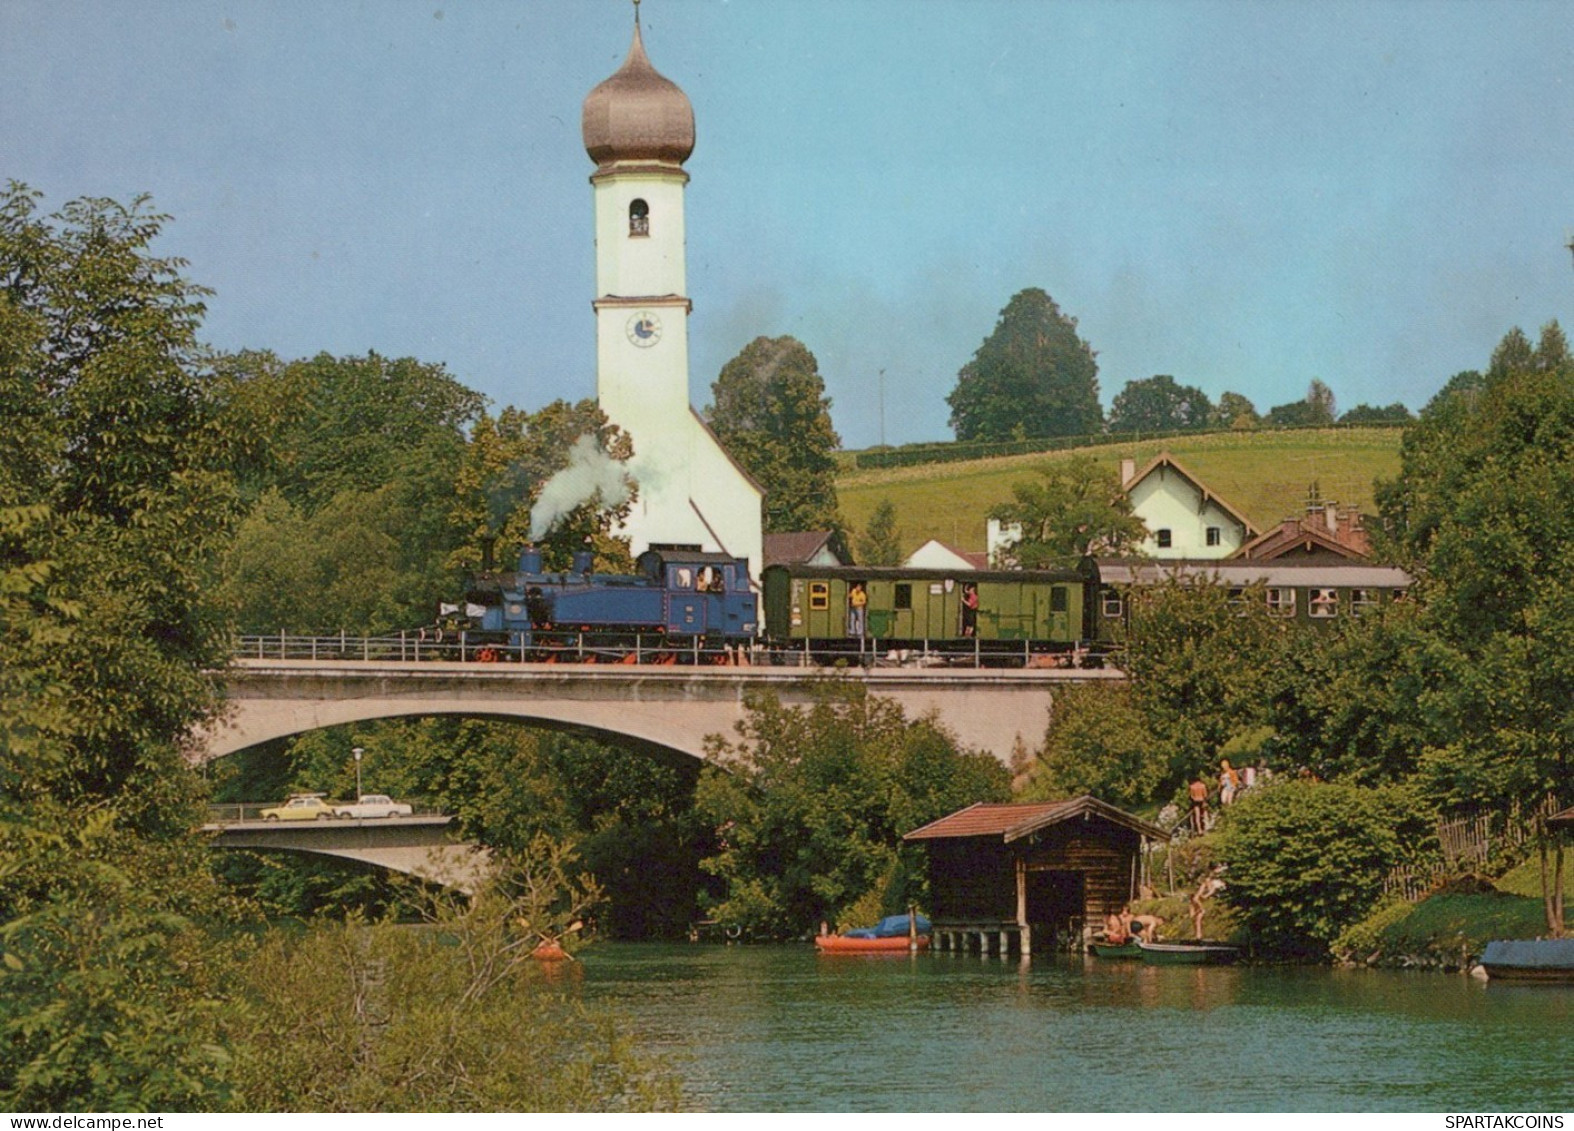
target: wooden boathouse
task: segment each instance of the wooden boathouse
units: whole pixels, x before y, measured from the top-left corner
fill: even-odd
[[[1169,841],[1166,831],[1089,795],[1068,800],[1042,803],[976,804],[906,834],[904,840],[927,845],[933,943],[936,948],[1031,955],[1034,937],[1048,944],[1058,937],[1082,938],[1086,930],[1137,897],[1144,841]]]

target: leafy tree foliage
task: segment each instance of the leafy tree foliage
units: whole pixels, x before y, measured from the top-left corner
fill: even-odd
[[[1261,592],[1253,588],[1233,597],[1226,588],[1203,579],[1192,581],[1171,580],[1129,592],[1129,623],[1119,665],[1132,679],[1132,700],[1152,735],[1163,736],[1170,763],[1164,784],[1175,787],[1216,762],[1218,750],[1239,733],[1264,725],[1274,676],[1285,645],[1296,643],[1300,634],[1268,613]]]
[[[455,381],[441,366],[405,359],[319,356],[286,364],[267,353],[243,353],[220,359],[216,383],[227,421],[245,440],[235,463],[252,506],[223,563],[218,594],[244,630],[384,632],[431,621],[434,600],[455,588],[447,565],[460,540],[452,518],[454,487],[469,449],[466,434],[480,414],[484,399]]]
[[[1397,401],[1387,406],[1377,407],[1363,403],[1345,412],[1339,419],[1338,423],[1348,425],[1410,423],[1416,418],[1402,402]]]
[[[730,455],[765,489],[765,529],[770,532],[840,529],[833,454],[841,445],[830,416],[831,405],[814,355],[797,339],[790,337],[757,338],[725,365],[712,387],[713,403],[706,411],[706,420]]]
[[[1170,773],[1170,759],[1164,745],[1150,731],[1129,687],[1098,684],[1068,685],[1057,691],[1044,748],[1019,796],[1024,800],[1055,800],[1090,794],[1118,806],[1141,807],[1157,797]]]
[[[1196,429],[1208,426],[1215,410],[1202,389],[1187,385],[1179,385],[1170,375],[1157,375],[1147,379],[1130,381],[1112,402],[1107,428],[1111,432],[1146,432]]]
[[[244,752],[226,759],[228,779],[220,784],[221,800],[250,801],[308,790],[351,796],[356,782],[353,748],[363,747],[362,775],[367,788],[425,802],[458,818],[466,836],[499,850],[523,853],[540,835],[577,846],[579,869],[597,878],[608,899],[598,916],[606,933],[619,938],[681,937],[696,914],[698,894],[704,880],[697,863],[708,842],[692,809],[699,764],[688,757],[631,751],[578,737],[487,720],[438,717],[383,722],[309,732],[274,750]],[[374,913],[392,901],[380,879],[355,869],[327,868],[271,856],[262,864],[239,862],[227,865],[227,875],[276,913],[298,915],[358,906]]]
[[[466,905],[439,897],[427,906],[428,931],[355,921],[321,926],[300,937],[270,935],[241,971],[248,1007],[237,1016],[237,1107],[263,1111],[528,1111],[671,1110],[680,1098],[674,1078],[635,1056],[608,1017],[592,1013],[551,988],[543,966],[529,957],[540,936],[536,925],[555,913],[539,894],[572,891],[575,882],[562,853],[542,849],[513,864],[505,877]]]
[[[1227,391],[1221,395],[1214,411],[1214,423],[1236,430],[1247,430],[1256,427],[1260,421],[1254,404],[1246,397],[1239,393]]]
[[[1030,288],[1015,294],[1003,311],[994,330],[959,373],[957,386],[946,400],[951,409],[950,423],[960,441],[997,441],[1051,436],[1092,434],[1100,430],[1103,420],[1099,399],[1095,353],[1077,333],[1077,320],[1062,313],[1052,298],[1040,288]]]
[[[473,569],[487,564],[495,548],[500,555],[532,541],[542,550],[547,568],[568,569],[572,553],[583,548],[588,538],[605,568],[631,568],[627,544],[615,538],[611,532],[628,512],[632,496],[619,503],[608,499],[598,490],[588,492],[578,504],[567,508],[541,537],[532,530],[532,514],[546,484],[571,464],[582,437],[591,437],[593,444],[585,458],[625,463],[633,454],[632,439],[609,421],[596,403],[588,399],[574,404],[558,400],[533,413],[506,407],[495,417],[484,414],[474,427],[454,488],[453,521],[463,537],[450,560],[452,566]]]
[[[702,865],[726,883],[725,894],[712,909],[713,917],[756,933],[785,937],[804,932],[824,921],[841,924],[846,910],[874,891],[884,909],[895,912],[922,898],[922,878],[899,846],[904,833],[973,802],[1008,798],[1008,772],[988,754],[959,751],[953,738],[931,718],[909,721],[898,704],[866,694],[860,685],[828,684],[809,708],[785,707],[773,695],[751,696],[735,740],[714,736],[707,750],[715,764],[703,770],[695,802],[702,817],[715,831],[717,849]]]
[[[1069,568],[1091,553],[1124,554],[1132,551],[1148,533],[1141,520],[1133,514],[1130,499],[1114,481],[1108,470],[1086,455],[1048,462],[1040,467],[1040,479],[1013,484],[1013,502],[992,509],[989,516],[1021,527],[1021,538],[1008,553],[1020,568]]]
[[[1316,378],[1310,384],[1306,397],[1302,400],[1274,406],[1263,422],[1271,427],[1311,427],[1332,425],[1336,418],[1336,403],[1334,395],[1327,385]]]
[[[896,513],[894,505],[889,499],[882,499],[871,516],[865,533],[857,539],[857,559],[860,564],[875,566],[900,566],[905,559],[902,549],[902,533],[896,525]]]
[[[1269,950],[1321,957],[1343,929],[1357,922],[1377,904],[1384,874],[1401,859],[1401,831],[1411,824],[1414,808],[1406,795],[1349,784],[1290,781],[1248,791],[1223,812],[1216,851],[1218,859],[1227,866],[1225,896],[1258,945]]]
[[[1531,800],[1568,782],[1569,747],[1574,730],[1574,672],[1568,648],[1574,628],[1574,592],[1569,567],[1574,561],[1574,371],[1562,333],[1554,323],[1533,350],[1517,332],[1504,339],[1478,393],[1433,402],[1404,440],[1400,478],[1383,491],[1384,508],[1403,553],[1426,564],[1420,587],[1433,662],[1445,677],[1424,704],[1456,730],[1452,742],[1427,754],[1427,771],[1441,799],[1453,803]]]
[[[185,829],[191,781],[177,742],[216,705],[216,686],[207,672],[223,665],[226,640],[203,601],[207,565],[236,511],[232,482],[224,469],[227,439],[208,389],[195,335],[203,292],[180,276],[181,263],[149,254],[165,220],[139,200],[127,209],[104,199],[73,202],[55,217],[38,217],[35,194],[15,184],[0,199],[0,381],[7,405],[0,510],[11,515],[1,528],[8,579],[3,607],[8,691],[5,714],[48,712],[51,733],[26,766],[12,769],[23,790],[74,805],[111,801],[128,824],[158,834]]]
[[[185,837],[199,791],[179,747],[218,703],[211,672],[225,661],[225,636],[202,600],[209,563],[238,507],[226,464],[230,443],[195,336],[204,291],[182,278],[182,262],[150,254],[165,221],[139,198],[129,208],[97,198],[73,202],[51,217],[39,216],[37,195],[13,182],[0,196],[0,397],[7,409],[0,440],[0,818],[0,1104],[15,1110],[187,1108],[221,1103],[226,1071],[213,970],[193,941],[198,920],[222,911]]]

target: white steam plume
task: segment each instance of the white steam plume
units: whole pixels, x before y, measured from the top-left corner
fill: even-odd
[[[576,440],[570,451],[570,463],[546,481],[531,511],[530,539],[539,540],[564,516],[579,506],[591,501],[599,494],[602,505],[609,507],[621,506],[633,495],[626,465],[608,455],[602,448],[594,435],[586,433]]]

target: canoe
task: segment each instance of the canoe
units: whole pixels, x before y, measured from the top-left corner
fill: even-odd
[[[1136,939],[1116,944],[1097,941],[1090,942],[1089,949],[1096,957],[1104,959],[1141,959],[1142,951]]]
[[[927,949],[930,941],[928,935],[919,935],[914,941],[905,936],[869,937],[851,937],[847,935],[822,935],[815,938],[815,944],[822,953],[906,953],[913,947],[921,951]]]
[[[1489,942],[1481,958],[1481,963],[1491,980],[1552,983],[1574,983],[1574,938],[1528,940],[1496,940]]]
[[[1194,942],[1179,941],[1147,943],[1139,940],[1137,944],[1144,962],[1160,965],[1201,965],[1224,964],[1234,961],[1239,955],[1240,948],[1233,945],[1202,940]]]

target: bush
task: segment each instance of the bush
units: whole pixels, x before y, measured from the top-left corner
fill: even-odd
[[[1391,791],[1298,780],[1257,788],[1223,811],[1217,834],[1219,860],[1227,865],[1225,898],[1234,906],[1257,947],[1275,952],[1325,958],[1342,931],[1368,914],[1380,899],[1383,876],[1399,860],[1404,807]]]

